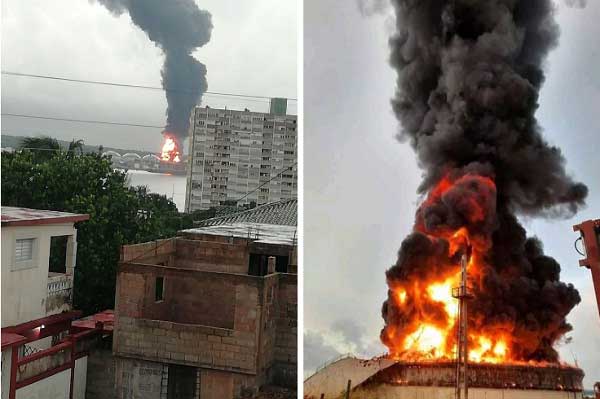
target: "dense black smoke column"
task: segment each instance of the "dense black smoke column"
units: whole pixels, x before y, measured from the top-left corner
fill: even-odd
[[[190,113],[192,108],[200,102],[202,94],[207,90],[206,73],[206,67],[191,56],[191,52],[209,42],[212,29],[211,15],[206,11],[200,10],[193,0],[96,0],[118,16],[127,10],[134,24],[146,32],[150,40],[162,49],[165,55],[162,73],[162,87],[172,89],[166,91],[168,105],[166,131],[174,134],[180,140],[188,135]]]
[[[538,240],[526,237],[526,232],[517,220],[516,214],[547,217],[573,214],[584,204],[588,188],[574,181],[565,173],[563,156],[558,148],[550,146],[543,138],[534,114],[538,106],[539,91],[544,81],[543,65],[547,54],[557,43],[559,32],[553,17],[553,3],[549,0],[393,0],[397,31],[390,41],[392,66],[398,71],[397,90],[392,106],[403,127],[398,139],[409,141],[416,152],[424,176],[419,192],[427,193],[445,176],[490,176],[497,186],[491,214],[486,215],[485,226],[468,220],[468,210],[460,198],[470,197],[480,198],[476,192],[482,188],[477,183],[463,187],[472,192],[423,204],[417,213],[417,223],[422,223],[427,231],[465,226],[491,238],[491,248],[487,252],[483,274],[475,284],[477,299],[470,307],[473,323],[480,325],[514,325],[513,336],[516,343],[512,349],[515,359],[557,361],[557,354],[552,345],[571,328],[564,318],[581,299],[575,288],[559,281],[560,267],[555,260],[545,255]],[[429,240],[416,229],[402,244],[397,263],[386,272],[389,287],[426,272],[428,260],[441,244]],[[406,319],[389,296],[382,309],[386,325],[381,339],[390,347],[386,332],[390,328],[401,329]]]

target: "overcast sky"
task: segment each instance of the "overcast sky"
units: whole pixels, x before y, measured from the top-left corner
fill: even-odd
[[[118,18],[94,1],[74,0],[48,1],[44,0],[2,0],[2,70],[6,71],[153,86],[160,86],[160,71],[163,60],[162,54],[139,28],[133,25],[126,12]],[[214,27],[210,43],[194,52],[194,56],[207,67],[208,91],[297,98],[297,4],[295,0],[264,0],[242,1],[204,0],[197,2],[200,8],[210,11]],[[121,88],[60,82],[2,75],[2,112],[39,115],[76,119],[91,119],[162,126],[165,122],[166,99],[162,91]],[[156,151],[161,142],[160,129],[87,125],[6,117],[2,119],[2,133],[17,135],[47,134],[63,139],[84,139],[86,143],[125,148]],[[268,109],[268,100],[244,100],[205,95],[203,105],[263,111]],[[296,102],[291,102],[288,107],[290,113],[296,113]]]
[[[307,0],[305,4],[304,46],[305,240],[304,258],[305,284],[305,372],[343,352],[351,352],[366,356],[383,353],[386,349],[377,340],[383,324],[379,311],[387,293],[384,272],[394,262],[402,239],[410,232],[418,200],[416,190],[421,176],[411,147],[394,140],[399,125],[392,114],[389,101],[394,92],[395,74],[389,66],[387,40],[394,24],[391,15],[361,16],[355,1]],[[574,327],[573,342],[560,348],[563,359],[572,363],[574,355],[587,374],[586,387],[600,379],[600,324],[589,271],[578,266],[579,256],[572,247],[577,236],[570,226],[581,221],[600,217],[600,115],[600,52],[597,41],[600,36],[600,2],[590,2],[586,10],[572,9],[559,5],[558,18],[562,31],[561,44],[551,55],[547,66],[548,78],[541,95],[541,106],[538,115],[548,140],[562,149],[567,160],[567,170],[590,187],[587,209],[568,220],[524,220],[525,227],[544,242],[546,251],[560,262],[563,270],[562,279],[576,285],[584,301],[568,316]]]

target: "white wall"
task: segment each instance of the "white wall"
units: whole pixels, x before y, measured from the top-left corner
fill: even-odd
[[[5,327],[15,325],[46,316],[45,301],[46,303],[50,247],[50,240],[52,236],[73,235],[77,234],[71,222],[66,224],[54,224],[35,226],[10,226],[1,228],[1,287],[2,291],[1,320],[1,326]],[[11,271],[14,264],[15,244],[17,238],[35,238],[36,242],[34,250],[33,268]]]
[[[17,390],[16,393],[16,399],[69,399],[70,375],[70,368],[52,376]],[[75,367],[73,399],[85,399],[87,368],[87,356],[76,360]],[[2,375],[2,399],[8,399],[10,366],[10,351],[2,352],[2,361],[5,362],[5,352],[7,353],[8,364],[2,366],[2,370],[8,370],[8,376]],[[8,365],[8,369],[4,368]]]
[[[22,388],[16,391],[16,399],[69,399],[70,377],[70,368],[40,381]]]
[[[75,366],[74,385],[73,399],[85,399],[87,370],[87,361],[88,357],[86,356],[76,360]]]
[[[11,349],[9,349],[2,351],[1,364],[2,373],[1,378],[1,387],[0,389],[1,399],[8,399],[10,381],[11,359]]]

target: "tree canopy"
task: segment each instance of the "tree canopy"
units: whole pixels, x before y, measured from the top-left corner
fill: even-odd
[[[90,214],[90,220],[78,224],[78,249],[75,273],[74,307],[88,314],[113,307],[116,271],[121,245],[147,241],[175,235],[178,230],[191,227],[191,217],[181,217],[174,203],[163,195],[149,193],[145,187],[128,187],[126,172],[113,169],[109,158],[98,153],[77,155],[73,152],[48,151],[51,155],[41,160],[36,151],[25,150],[10,154],[3,154],[1,161],[2,172],[1,197],[2,205]]]

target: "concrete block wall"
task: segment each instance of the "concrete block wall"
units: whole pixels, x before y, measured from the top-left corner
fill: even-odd
[[[207,240],[192,240],[180,237],[176,239],[176,252],[175,267],[205,271],[246,274],[248,273],[249,255],[248,246],[245,240],[237,239],[229,239],[218,236],[210,236],[206,235]]]
[[[154,257],[167,257],[175,252],[175,242],[176,238],[169,238],[171,239],[166,239],[143,243],[124,246],[121,247],[120,260],[122,262],[129,262],[136,261],[140,263],[154,263]]]
[[[159,363],[168,363],[246,373],[256,373],[256,335],[252,332],[215,328],[204,326],[190,325],[161,321],[120,317],[118,331],[115,335],[113,349],[115,355],[125,357],[133,357]]]
[[[164,253],[152,252],[155,244],[147,243],[125,252],[123,259],[131,259],[136,261],[120,264],[118,273],[113,350],[117,358],[160,364],[179,364],[198,368],[202,398],[227,398],[253,392],[261,385],[273,382],[286,385],[295,385],[297,372],[297,275],[276,273],[262,277],[247,275],[250,251],[257,250],[270,253],[274,248],[253,248],[245,239],[205,235],[185,235],[163,245]],[[164,300],[155,301],[156,277],[164,278]],[[117,383],[120,388],[132,385],[127,378],[135,378],[125,373]],[[151,263],[166,258],[170,261],[162,266]],[[139,257],[141,253],[147,254],[143,259]],[[282,252],[288,253],[287,249],[279,248]]]
[[[287,386],[295,386],[297,382],[297,336],[298,332],[297,323],[297,275],[289,274],[280,274],[278,289],[278,302],[277,331],[274,349],[274,360],[273,379],[276,384]]]
[[[180,323],[206,325],[223,328],[234,328],[236,306],[247,306],[242,298],[238,298],[238,286],[251,285],[255,291],[261,283],[259,279],[244,275],[224,274],[181,270],[165,267],[138,266],[137,268],[125,267],[119,271],[117,287],[116,309],[118,314],[129,317],[169,321]],[[163,301],[155,301],[155,290],[157,277],[163,277]]]
[[[277,329],[278,306],[279,274],[272,274],[264,277],[264,284],[262,294],[262,314],[260,330],[259,367],[260,374],[265,375],[271,374],[275,353],[275,348]]]

